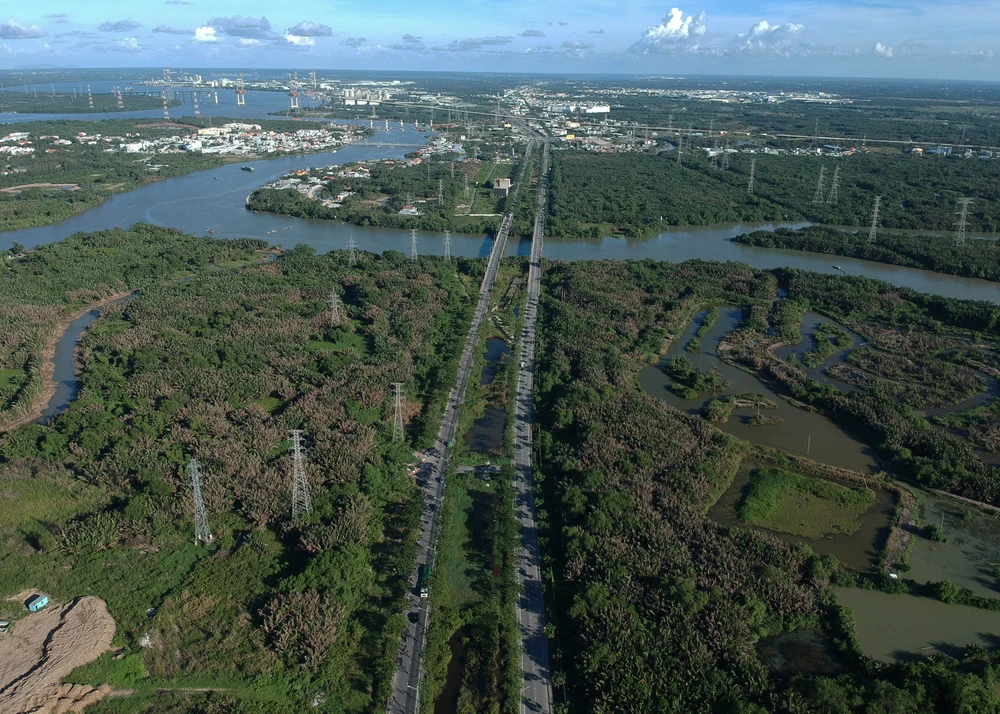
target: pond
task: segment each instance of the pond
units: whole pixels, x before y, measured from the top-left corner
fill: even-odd
[[[720,339],[735,329],[741,318],[741,311],[733,307],[724,307],[712,329],[702,340],[700,350],[694,354],[684,351],[700,325],[705,313],[701,313],[681,335],[671,343],[664,361],[684,355],[696,367],[705,370],[715,369],[730,385],[718,394],[754,393],[763,395],[777,404],[777,409],[765,410],[766,416],[783,418],[783,423],[756,427],[746,423],[756,412],[752,409],[735,409],[726,424],[716,424],[722,431],[755,444],[776,448],[826,464],[860,472],[874,472],[876,468],[875,453],[857,437],[846,432],[823,415],[802,410],[792,406],[774,391],[751,374],[722,362],[716,353]],[[644,368],[639,374],[639,383],[647,394],[666,401],[676,409],[698,415],[714,395],[704,394],[695,399],[685,400],[668,390],[674,381],[657,366]]]
[[[784,361],[788,361],[790,356],[795,355],[796,360],[807,376],[824,384],[831,384],[841,391],[859,391],[858,387],[826,375],[825,371],[837,364],[844,363],[848,354],[856,349],[867,346],[865,340],[828,317],[813,312],[807,312],[803,317],[800,327],[802,341],[795,345],[783,345],[775,349],[775,356]],[[804,357],[814,349],[816,329],[822,324],[832,325],[847,333],[852,338],[852,344],[845,348],[838,348],[817,366],[809,368],[802,366]]]
[[[938,653],[956,655],[968,644],[977,644],[992,648],[1000,644],[1000,612],[941,602],[936,600],[909,594],[888,594],[880,591],[835,587],[834,591],[840,604],[852,608],[857,626],[857,636],[863,652],[876,659],[892,662],[910,661]]]
[[[449,642],[451,657],[448,664],[446,678],[444,685],[434,702],[434,714],[454,714],[457,710],[461,683],[466,657],[467,645],[466,640],[468,628],[461,628],[453,634]]]
[[[962,503],[956,500],[923,491],[917,491],[921,507],[920,525],[937,524],[943,528],[947,541],[935,542],[922,537],[915,538],[909,561],[910,569],[904,576],[920,583],[948,580],[957,585],[971,589],[977,595],[1000,599],[1000,581],[993,574],[994,568],[1000,566],[1000,514]]]
[[[807,543],[817,554],[833,554],[846,566],[858,571],[868,571],[877,565],[879,552],[884,548],[895,511],[896,497],[889,491],[877,490],[875,506],[862,516],[860,528],[853,534],[835,534],[815,539],[784,533],[745,523],[738,517],[738,508],[747,488],[751,474],[757,465],[749,462],[743,462],[733,482],[717,503],[710,508],[708,514],[709,518],[725,526],[737,526],[771,534],[789,544],[801,542]],[[855,489],[857,484],[840,484]]]
[[[487,406],[483,415],[474,421],[464,437],[467,448],[474,453],[490,453],[503,448],[507,422],[507,409],[495,406]],[[509,359],[512,352],[507,343],[498,338],[490,338],[486,340],[485,361],[480,380],[480,385],[490,385],[494,381],[498,364],[505,359]]]

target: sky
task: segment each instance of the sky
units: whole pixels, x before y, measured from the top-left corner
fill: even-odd
[[[285,68],[681,74],[747,74],[944,78],[1000,80],[1000,4],[995,0],[708,0],[676,6],[640,0],[466,0],[459,2],[440,0],[299,0],[289,4],[247,0],[149,0],[127,4],[116,0],[6,0],[0,12],[0,69],[25,66]]]

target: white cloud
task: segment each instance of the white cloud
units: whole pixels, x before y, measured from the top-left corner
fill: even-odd
[[[210,26],[204,26],[196,28],[194,36],[195,41],[206,43],[210,43],[217,42],[219,39],[214,28]]]
[[[350,47],[359,48],[367,42],[367,38],[363,37],[348,37],[340,42],[341,45]]]
[[[795,41],[805,27],[800,24],[789,23],[772,25],[767,20],[762,20],[751,27],[748,33],[740,33],[734,40],[734,45],[740,52],[752,54],[776,54],[787,55],[794,54],[801,49],[795,46]]]
[[[285,31],[285,35],[291,35],[301,37],[331,37],[335,34],[329,26],[323,24],[310,21],[303,21]]]
[[[438,51],[453,51],[462,52],[477,51],[489,46],[500,46],[510,44],[514,38],[507,36],[494,36],[490,37],[467,38],[460,40],[454,40],[446,46],[433,48]]]
[[[36,26],[26,26],[19,24],[14,18],[10,18],[0,23],[0,39],[30,39],[43,37],[47,34],[40,28]]]
[[[546,37],[545,33],[541,31],[532,29],[527,29],[518,34],[522,37]]]
[[[679,50],[697,50],[707,32],[706,22],[707,16],[704,11],[695,16],[689,15],[685,17],[683,11],[675,7],[661,20],[660,24],[647,28],[642,38],[629,49],[642,54],[653,53],[669,54]]]
[[[287,42],[297,46],[312,46],[316,43],[313,37],[293,35],[287,33],[284,37]]]
[[[595,45],[586,42],[572,41],[566,41],[561,45],[564,49],[580,51],[583,50],[593,49]]]
[[[208,25],[225,35],[240,37],[271,38],[273,34],[270,22],[263,16],[259,18],[247,17],[238,14],[231,17],[217,17],[209,20]]]
[[[880,42],[877,42],[872,49],[872,54],[876,56],[887,58],[892,58],[895,54],[892,47],[884,45]]]
[[[97,26],[97,30],[103,32],[129,32],[138,29],[142,27],[142,23],[129,19],[117,21],[105,21]]]
[[[252,47],[260,44],[260,40],[253,38],[243,38],[239,40],[239,45],[243,47]]]
[[[122,40],[119,40],[116,42],[117,46],[123,49],[133,51],[140,49],[140,45],[135,37],[130,37]]]
[[[169,26],[161,24],[156,27],[151,31],[154,33],[161,33],[186,36],[191,34],[190,30],[173,26]]]

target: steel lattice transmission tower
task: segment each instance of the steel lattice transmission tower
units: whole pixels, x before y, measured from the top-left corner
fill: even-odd
[[[116,87],[116,91],[117,109],[123,109],[124,107],[123,103],[123,99],[120,87]]]
[[[299,83],[297,75],[297,72],[294,72],[290,80],[289,91],[290,103],[289,110],[299,109],[299,98],[300,94],[299,89]]]
[[[195,534],[195,542],[210,543],[214,539],[209,528],[207,513],[202,496],[202,475],[199,462],[193,456],[189,461],[187,469],[192,484],[194,508]]]
[[[722,166],[721,166],[723,170],[728,170],[729,166],[729,142],[728,137],[725,141],[724,146],[722,162]]]
[[[450,262],[451,256],[450,250],[451,240],[450,230],[445,230],[444,235],[444,262]]]
[[[839,178],[840,168],[838,164],[835,169],[829,196],[827,199],[827,203],[831,205],[837,205],[839,201]]]
[[[94,109],[94,105],[90,85],[88,85],[87,90],[88,104],[88,108],[92,110]],[[37,98],[37,91],[36,93],[36,100]]]
[[[246,92],[244,80],[242,71],[240,72],[236,79],[236,88],[235,90],[237,106],[245,106],[246,102]]]
[[[956,229],[955,238],[955,247],[961,247],[965,245],[967,226],[967,220],[969,208],[974,199],[968,198],[962,198],[958,200],[958,210],[956,213],[959,217],[955,224]]]
[[[350,266],[354,266],[356,262],[356,245],[352,235],[348,243],[348,258]]]
[[[404,435],[403,414],[402,410],[403,402],[403,396],[402,391],[403,387],[403,383],[397,382],[393,383],[394,395],[394,411],[393,434],[393,441],[398,442],[404,440]]]
[[[821,166],[821,168],[815,193],[813,199],[813,204],[823,203],[825,191],[825,166]]]
[[[411,261],[417,261],[418,257],[417,246],[417,233],[416,229],[411,229],[410,233],[411,235]]]
[[[439,205],[443,204],[443,179],[439,179],[438,184],[438,192],[437,199]]]
[[[876,196],[873,212],[872,222],[868,236],[868,244],[873,245],[876,241],[877,236],[878,220],[881,198],[881,196]]]
[[[340,324],[342,320],[341,303],[339,296],[335,289],[331,289],[328,301],[330,308],[330,322],[331,326],[336,326]]]
[[[292,504],[292,518],[296,519],[311,512],[311,500],[304,465],[304,450],[302,446],[301,430],[291,430],[293,454],[293,481]]]
[[[753,158],[751,164],[747,191],[748,195],[754,195],[755,173],[755,158]]]
[[[162,98],[163,111],[163,115],[165,120],[169,120],[168,101],[167,91],[163,90],[161,94]]]
[[[198,92],[194,91],[192,94],[192,99],[194,118],[200,118],[201,114],[200,109],[198,98]]]

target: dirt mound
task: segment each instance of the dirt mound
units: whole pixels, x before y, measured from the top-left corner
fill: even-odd
[[[95,689],[85,685],[61,685],[59,681],[77,667],[89,663],[109,649],[115,630],[115,624],[103,601],[94,597],[82,597],[62,606],[51,606],[16,623],[8,635],[0,639],[0,712],[7,714],[54,714],[58,712],[76,712],[110,693],[110,688]]]

